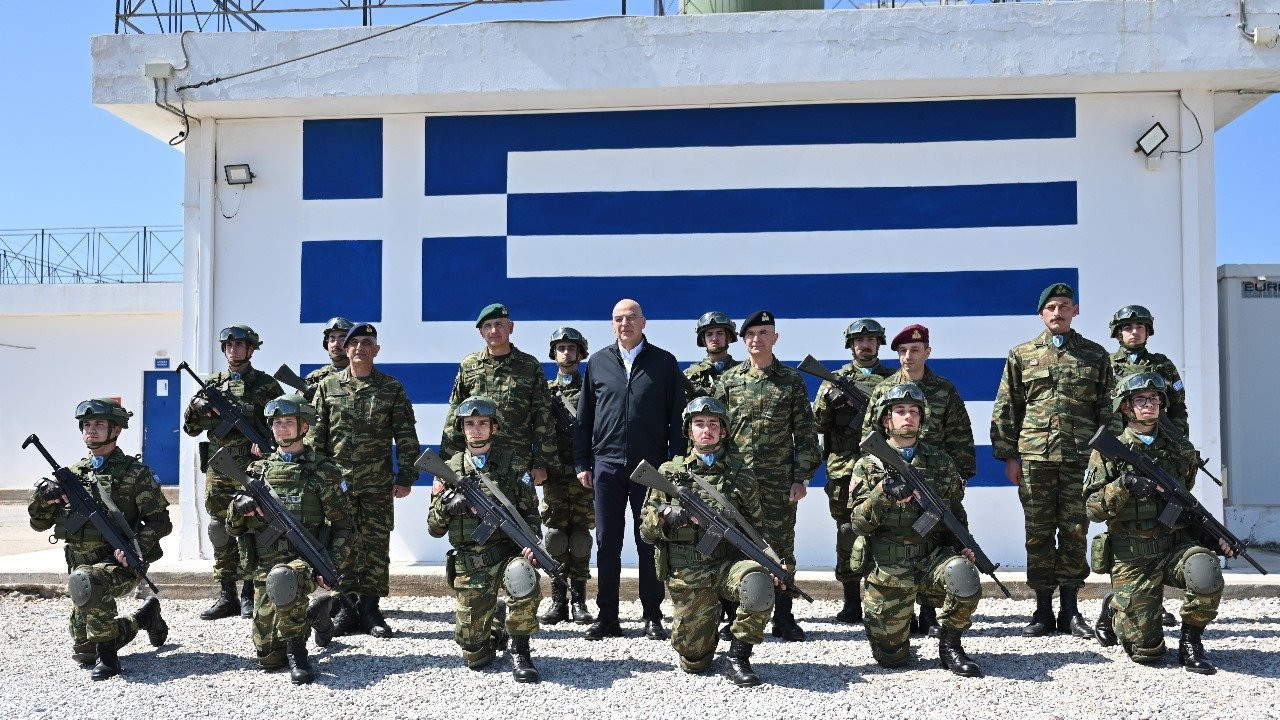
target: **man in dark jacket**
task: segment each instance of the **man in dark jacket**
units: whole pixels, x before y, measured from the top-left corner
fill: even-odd
[[[598,579],[597,620],[584,632],[588,641],[623,636],[619,621],[619,586],[626,505],[630,505],[639,566],[639,590],[646,636],[657,641],[666,639],[660,607],[665,591],[656,577],[653,546],[640,540],[640,515],[647,489],[630,481],[630,474],[642,459],[656,466],[686,451],[680,416],[685,403],[685,391],[675,356],[647,342],[644,336],[645,319],[639,304],[626,298],[614,306],[611,323],[618,341],[590,356],[579,400],[574,442],[574,457],[578,480],[585,487],[594,488]]]

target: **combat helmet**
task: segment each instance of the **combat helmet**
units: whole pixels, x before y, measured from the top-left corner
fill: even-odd
[[[571,342],[578,345],[580,353],[580,359],[584,359],[588,353],[588,345],[584,336],[577,329],[570,327],[561,327],[553,332],[550,338],[549,345],[549,357],[552,361],[556,361],[555,352],[555,345],[560,342]]]
[[[729,424],[728,411],[722,403],[710,396],[703,396],[694,399],[688,403],[682,413],[682,424],[686,438],[689,434],[690,424],[693,416],[700,414],[710,414],[719,418],[727,431]]]
[[[697,346],[705,348],[704,333],[708,330],[718,328],[725,329],[730,344],[738,340],[736,323],[729,318],[725,313],[718,311],[710,311],[703,314],[696,323],[695,328]]]
[[[263,413],[269,422],[277,417],[293,417],[301,419],[309,425],[315,426],[317,418],[317,412],[314,406],[309,403],[301,393],[292,392],[274,399],[267,403]]]
[[[326,324],[322,332],[322,348],[327,350],[328,337],[330,332],[337,330],[345,332],[349,331],[354,325],[352,321],[340,316],[334,316]]]
[[[1112,338],[1118,338],[1122,327],[1127,324],[1140,323],[1147,325],[1148,337],[1154,336],[1154,317],[1150,310],[1140,305],[1128,305],[1116,311],[1109,323]]]
[[[219,334],[219,342],[224,348],[226,342],[233,340],[245,340],[252,348],[257,349],[263,344],[258,334],[248,325],[241,324],[227,327],[222,329]]]
[[[1167,381],[1159,373],[1148,371],[1132,373],[1120,379],[1117,383],[1112,395],[1112,412],[1119,412],[1121,403],[1129,400],[1134,394],[1145,391],[1154,390],[1160,395],[1162,405],[1168,406]]]
[[[913,404],[920,408],[921,414],[921,430],[925,427],[929,421],[930,413],[927,399],[920,386],[912,382],[898,384],[889,388],[882,397],[874,410],[874,414],[877,420],[877,427],[882,422],[884,417],[891,409],[893,405],[906,403]]]
[[[455,414],[454,426],[457,431],[462,432],[464,417],[487,417],[491,419],[491,424],[501,425],[503,421],[501,414],[495,402],[486,396],[472,396],[467,398],[459,404]]]
[[[126,410],[115,398],[98,398],[83,401],[76,406],[75,417],[82,429],[85,421],[95,419],[104,419],[116,424],[123,429],[128,428],[129,418],[134,414]]]
[[[883,326],[874,319],[862,318],[853,321],[844,331],[846,348],[852,348],[854,339],[858,337],[875,337],[879,342],[881,346],[888,344]]]

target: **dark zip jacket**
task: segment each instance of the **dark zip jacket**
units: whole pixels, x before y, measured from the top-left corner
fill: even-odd
[[[616,341],[591,355],[583,375],[582,391],[579,398],[574,441],[574,461],[577,472],[592,470],[596,459],[632,468],[643,459],[657,467],[671,458],[683,455],[687,446],[681,423],[685,394],[682,376],[674,356],[645,339],[628,378]]]

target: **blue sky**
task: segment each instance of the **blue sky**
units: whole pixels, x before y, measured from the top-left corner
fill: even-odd
[[[182,155],[90,103],[91,69],[89,37],[113,32],[113,4],[102,0],[69,0],[56,2],[8,3],[0,36],[0,91],[5,110],[0,114],[0,166],[0,229],[51,227],[177,224],[181,223]],[[1280,102],[1272,96],[1216,134],[1218,263],[1280,263],[1280,235],[1274,215],[1277,190],[1275,159],[1280,155]],[[618,13],[622,0],[569,0],[556,2],[466,8],[448,16],[449,21],[467,22],[508,17],[568,18]],[[396,24],[430,11],[416,10],[375,14],[377,24]],[[359,19],[335,13],[311,15],[310,23],[353,24]],[[651,14],[652,0],[628,0],[629,12]],[[269,16],[266,22],[272,28],[286,27],[281,16]]]

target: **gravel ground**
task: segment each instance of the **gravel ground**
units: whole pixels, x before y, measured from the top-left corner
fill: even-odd
[[[168,644],[154,652],[143,634],[121,653],[125,675],[96,684],[70,658],[65,626],[69,600],[0,593],[0,617],[6,641],[0,643],[0,663],[12,680],[0,688],[0,715],[7,718],[144,717],[156,718],[361,716],[370,718],[621,717],[971,718],[1251,718],[1280,716],[1280,599],[1224,600],[1220,619],[1206,632],[1206,646],[1220,673],[1209,678],[1185,673],[1176,663],[1177,628],[1166,632],[1172,652],[1161,667],[1140,667],[1128,661],[1119,647],[1107,648],[1065,636],[1025,640],[1017,633],[1030,603],[987,599],[964,645],[986,672],[985,679],[965,680],[938,668],[936,640],[915,640],[916,661],[910,670],[886,671],[873,664],[861,627],[834,623],[835,602],[796,603],[811,640],[793,645],[770,640],[756,649],[755,665],[766,685],[738,690],[721,677],[722,658],[705,677],[680,673],[669,643],[644,640],[636,623],[624,623],[628,638],[591,643],[580,638],[580,627],[561,625],[546,629],[533,639],[534,659],[544,678],[540,685],[516,685],[503,656],[482,673],[462,668],[452,637],[452,597],[393,597],[382,603],[397,637],[382,641],[366,636],[340,638],[313,655],[319,676],[314,686],[292,687],[286,674],[267,674],[255,668],[247,620],[200,621],[197,616],[208,600],[165,600],[163,608],[172,630]],[[1096,617],[1100,601],[1082,601],[1085,616]],[[637,602],[623,616],[639,617]]]

